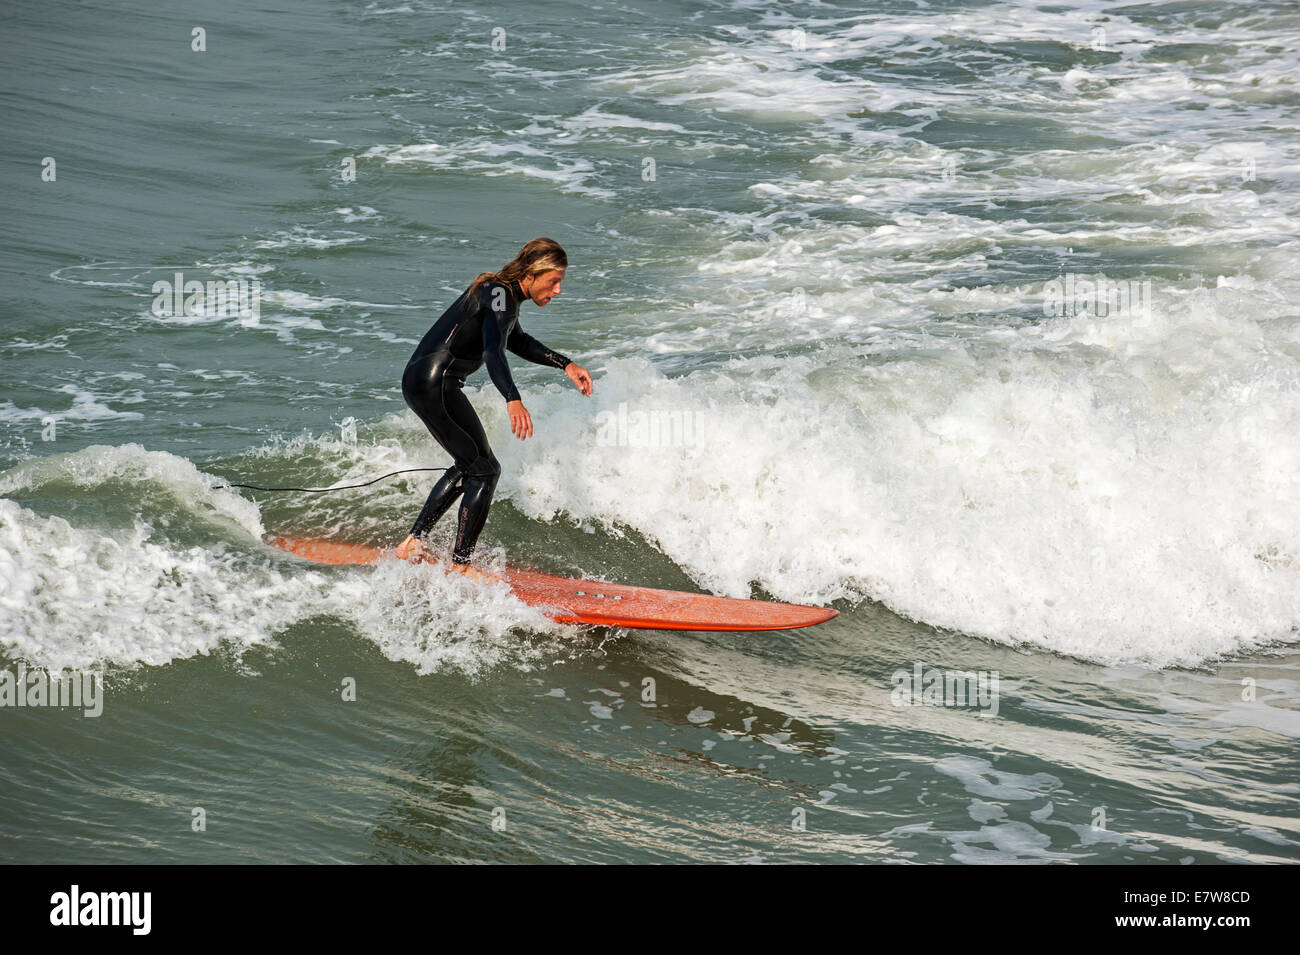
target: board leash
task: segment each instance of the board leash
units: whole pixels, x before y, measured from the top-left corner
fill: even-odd
[[[439,468],[418,468],[398,470],[364,483],[326,488],[280,487],[265,487],[248,484],[233,483],[216,486],[216,489],[243,488],[265,491],[295,491],[313,493],[323,493],[365,487],[392,476],[405,473],[435,471],[447,471],[447,467]]]

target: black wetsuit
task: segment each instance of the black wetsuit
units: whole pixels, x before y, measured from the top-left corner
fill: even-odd
[[[517,283],[505,284],[487,280],[472,297],[467,290],[440,316],[415,349],[402,376],[404,402],[419,416],[439,444],[452,456],[454,463],[432,489],[410,533],[421,540],[457,497],[463,494],[452,561],[467,564],[486,518],[501,469],[490,448],[479,419],[462,390],[466,377],[486,363],[492,380],[507,402],[520,399],[504,355],[507,349],[534,363],[564,369],[571,360],[541,344],[518,327],[518,306],[525,298]]]

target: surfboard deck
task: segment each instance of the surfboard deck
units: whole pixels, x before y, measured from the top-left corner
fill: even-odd
[[[511,587],[516,597],[557,622],[615,626],[638,629],[732,631],[795,629],[815,625],[839,616],[834,608],[735,598],[560,577],[524,568],[508,567],[499,577]],[[339,565],[375,564],[387,559],[397,559],[393,549],[308,538],[276,537],[268,542],[275,547],[315,562]]]

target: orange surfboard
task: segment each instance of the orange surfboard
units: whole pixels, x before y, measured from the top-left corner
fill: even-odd
[[[501,576],[521,601],[535,607],[557,622],[668,630],[751,631],[801,628],[818,624],[839,616],[836,609],[769,601],[749,600],[561,577],[521,568],[507,568]],[[313,561],[330,564],[371,564],[395,557],[393,550],[324,540],[276,537],[268,543],[288,552]]]

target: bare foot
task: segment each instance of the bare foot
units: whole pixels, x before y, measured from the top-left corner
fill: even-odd
[[[433,560],[421,542],[413,536],[408,536],[397,548],[395,552],[398,558],[415,562],[425,562]]]
[[[491,573],[479,569],[469,564],[461,564],[453,562],[448,565],[448,570],[482,582],[493,582],[499,579]]]

